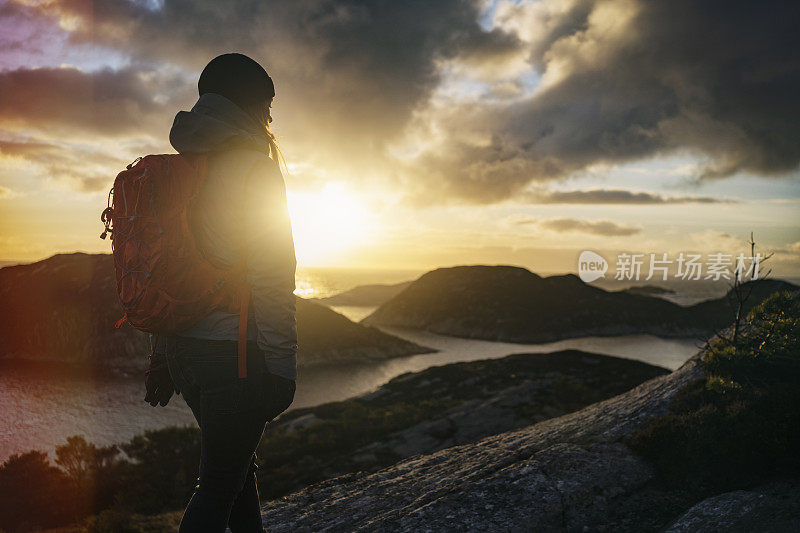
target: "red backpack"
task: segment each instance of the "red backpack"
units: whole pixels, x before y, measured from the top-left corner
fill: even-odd
[[[100,217],[106,228],[100,237],[104,239],[110,232],[115,269],[119,302],[125,314],[116,324],[119,329],[126,321],[137,329],[156,334],[172,334],[190,327],[216,308],[240,313],[239,330],[239,377],[246,377],[246,334],[250,287],[245,283],[243,262],[232,268],[214,264],[206,258],[198,248],[191,227],[192,206],[206,177],[206,155],[188,157],[177,153],[140,157],[118,174],[109,193],[108,206]]]

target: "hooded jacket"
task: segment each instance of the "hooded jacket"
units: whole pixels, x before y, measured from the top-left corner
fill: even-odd
[[[227,98],[212,92],[200,97],[191,111],[181,111],[176,115],[170,134],[170,143],[181,154],[207,154],[207,177],[196,201],[194,231],[200,250],[216,262],[232,266],[245,257],[247,279],[252,288],[250,312],[248,319],[248,340],[257,341],[270,372],[289,379],[296,379],[297,337],[295,315],[295,282],[296,260],[291,224],[286,203],[285,183],[277,165],[269,156],[269,145],[265,128]],[[194,338],[221,340],[237,340],[239,314],[216,310],[179,335]]]

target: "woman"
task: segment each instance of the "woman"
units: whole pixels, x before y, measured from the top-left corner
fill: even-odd
[[[295,390],[297,341],[294,297],[296,259],[283,179],[276,161],[279,153],[269,126],[271,105],[275,94],[272,79],[257,62],[242,54],[224,54],[212,60],[203,70],[198,84],[199,98],[191,111],[177,113],[170,135],[170,143],[180,154],[207,154],[207,176],[194,207],[193,232],[200,250],[212,261],[231,266],[245,259],[247,279],[252,288],[247,335],[247,378],[237,377],[237,340],[239,315],[217,309],[191,328],[165,340],[156,352],[167,364],[154,361],[148,379],[146,402],[166,404],[174,389],[181,393],[197,419],[201,432],[201,457],[198,483],[181,521],[180,532],[223,532],[228,525],[233,533],[263,531],[255,472],[255,451],[266,423],[290,406]]]

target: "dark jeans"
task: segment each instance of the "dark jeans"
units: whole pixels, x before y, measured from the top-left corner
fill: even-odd
[[[255,450],[261,438],[266,423],[288,408],[294,398],[294,382],[274,376],[266,370],[262,352],[254,342],[248,343],[248,378],[240,379],[237,374],[237,344],[233,341],[219,341],[180,337],[170,337],[167,341],[167,363],[176,388],[182,395],[194,414],[201,431],[201,452],[198,483],[181,520],[180,533],[200,532],[224,532],[227,526],[234,532],[263,532],[256,478]]]

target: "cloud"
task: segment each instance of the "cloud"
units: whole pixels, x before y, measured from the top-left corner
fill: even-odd
[[[547,191],[532,191],[522,196],[521,200],[529,203],[548,204],[622,204],[631,205],[705,203],[731,203],[735,201],[730,199],[691,195],[685,196],[664,196],[654,193],[642,191],[638,192],[621,189],[593,189],[589,190]]]
[[[68,137],[72,139],[82,136],[96,140],[98,135],[119,136],[152,133],[159,125],[167,128],[175,114],[175,99],[185,99],[186,83],[173,76],[166,76],[147,69],[129,67],[117,70],[109,68],[93,72],[85,72],[74,67],[54,68],[18,69],[0,72],[0,122],[5,130],[38,130],[46,137]]]
[[[695,232],[689,234],[690,240],[696,244],[695,249],[700,250],[749,252],[749,245],[747,241],[747,237],[737,237],[728,233],[713,229],[709,229],[701,231]]]
[[[774,250],[775,254],[790,255],[795,256],[800,255],[800,241],[795,241],[797,242],[787,244],[785,247]]]
[[[374,176],[376,163],[388,166],[381,151],[386,142],[400,134],[415,108],[424,103],[440,81],[439,62],[460,56],[475,64],[489,64],[496,58],[504,59],[522,44],[514,34],[500,29],[484,31],[478,23],[482,2],[470,0],[387,2],[309,0],[290,2],[248,0],[232,3],[210,1],[167,1],[158,9],[151,9],[143,3],[118,0],[103,2],[77,2],[54,0],[29,7],[69,34],[69,41],[75,45],[91,44],[125,52],[138,64],[162,64],[167,62],[184,70],[193,80],[210,58],[227,51],[243,51],[262,62],[276,82],[275,126],[278,133],[298,140],[294,150],[298,159],[334,161]]]
[[[502,3],[496,11],[499,27],[515,32],[529,44],[531,67],[543,77],[534,94],[501,107],[482,108],[479,98],[458,111],[430,109],[420,118],[444,140],[418,156],[417,167],[426,177],[411,194],[413,201],[424,204],[432,198],[457,196],[474,203],[488,203],[517,195],[528,183],[562,179],[598,164],[610,165],[670,154],[689,154],[704,161],[696,179],[718,179],[742,172],[766,176],[780,175],[797,169],[800,162],[800,99],[800,76],[795,51],[800,45],[800,35],[792,22],[800,18],[799,2],[696,2],[689,0],[650,3],[643,0],[545,0],[534,3]]]
[[[67,144],[57,144],[26,140],[0,140],[0,158],[20,158],[34,164],[38,171],[37,176],[53,183],[65,185],[71,189],[83,192],[96,192],[108,189],[113,182],[114,174],[107,169],[122,170],[126,157],[123,153],[110,155],[102,151],[81,149]]]
[[[800,73],[794,56],[800,40],[792,22],[800,17],[798,2],[717,2],[621,0],[550,0],[498,3],[493,27],[485,29],[478,23],[486,3],[476,0],[389,2],[302,0],[291,2],[245,0],[234,3],[180,0],[153,4],[123,0],[100,2],[51,0],[37,3],[14,3],[14,20],[45,22],[71,46],[103,50],[125,67],[88,73],[75,69],[43,69],[0,72],[0,120],[22,129],[27,123],[46,131],[53,123],[64,131],[93,132],[110,136],[146,134],[164,137],[176,110],[193,102],[195,77],[210,58],[225,51],[241,51],[261,60],[276,80],[275,127],[281,139],[290,140],[286,157],[356,181],[397,180],[406,190],[406,200],[417,205],[460,201],[478,205],[519,197],[530,183],[560,180],[601,164],[607,166],[670,154],[691,155],[703,163],[697,179],[719,179],[742,171],[770,177],[795,170],[800,162],[800,100]],[[436,91],[454,80],[450,76],[466,76],[466,85],[480,87],[470,98],[444,101]],[[618,197],[621,203],[677,203],[681,200]],[[397,142],[413,145],[404,159],[389,150]]]
[[[5,158],[16,158],[33,163],[36,176],[50,183],[83,192],[96,192],[108,188],[116,172],[136,156],[163,150],[166,144],[166,134],[180,102],[191,102],[193,89],[180,75],[142,67],[109,68],[86,72],[74,67],[20,69],[0,71],[0,147],[0,154]]]
[[[541,219],[524,215],[512,216],[509,222],[514,225],[532,225],[559,233],[574,232],[584,233],[603,236],[631,236],[642,232],[641,228],[630,226],[621,225],[607,220],[589,220],[570,218],[563,218]]]
[[[22,196],[22,194],[9,188],[4,186],[0,186],[0,200],[5,199],[9,199],[16,198]]]

